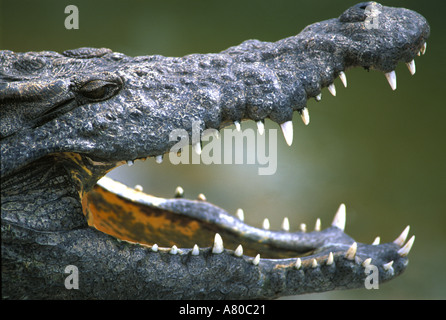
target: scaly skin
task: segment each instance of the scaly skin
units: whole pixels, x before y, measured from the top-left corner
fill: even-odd
[[[322,231],[304,232],[272,231],[254,228],[210,203],[181,199],[158,199],[127,188],[107,179],[96,182],[110,170],[128,161],[166,154],[177,141],[168,141],[173,129],[184,129],[192,136],[192,123],[200,121],[200,131],[211,128],[219,130],[227,125],[249,119],[260,122],[268,118],[281,125],[288,143],[292,141],[291,119],[295,110],[307,121],[306,101],[319,95],[323,87],[333,88],[331,84],[348,69],[357,66],[384,72],[394,87],[393,72],[398,62],[410,63],[424,46],[429,35],[429,26],[421,15],[406,9],[385,7],[375,3],[363,3],[350,8],[339,17],[308,26],[300,34],[272,43],[250,40],[217,54],[197,54],[176,58],[158,56],[130,57],[105,49],[83,48],[62,53],[48,52],[15,53],[10,51],[0,51],[0,66],[2,213],[2,260],[3,296],[13,298],[148,298],[152,299],[217,298],[274,298],[286,295],[363,287],[368,265],[377,266],[380,282],[391,280],[407,267],[407,256],[414,238],[405,243],[408,229],[392,243],[367,245],[358,243],[344,233],[345,209],[342,204],[331,227]],[[66,265],[75,265],[79,270],[79,290],[67,290],[64,285]],[[368,16],[366,6],[380,11],[376,17]],[[228,249],[242,243],[245,254]],[[227,247],[222,248],[220,234]],[[191,249],[195,242],[200,248]]]

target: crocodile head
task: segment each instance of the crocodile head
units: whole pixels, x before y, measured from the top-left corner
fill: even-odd
[[[423,16],[406,9],[385,7],[373,1],[352,6],[337,18],[309,25],[300,34],[272,43],[250,40],[216,54],[195,54],[182,57],[147,56],[131,57],[106,49],[82,48],[58,53],[49,51],[21,53],[2,50],[0,74],[1,132],[2,222],[8,224],[6,243],[11,246],[19,232],[10,235],[11,226],[30,233],[28,239],[61,251],[63,261],[69,263],[68,257],[76,255],[75,264],[84,265],[85,274],[89,268],[100,268],[96,257],[99,253],[118,260],[126,256],[129,273],[121,281],[141,281],[143,289],[136,292],[131,287],[122,296],[161,298],[262,298],[319,291],[363,287],[367,269],[374,265],[381,282],[394,278],[406,268],[414,236],[406,243],[408,228],[392,243],[360,244],[344,233],[345,206],[341,205],[330,227],[321,231],[319,219],[313,231],[290,231],[286,219],[282,231],[255,228],[244,223],[241,211],[234,216],[202,199],[194,200],[182,199],[180,190],[174,199],[157,198],[102,177],[114,167],[155,156],[159,163],[178,143],[170,134],[178,128],[187,134],[183,141],[191,142],[198,153],[202,142],[193,140],[194,129],[200,134],[208,129],[219,130],[234,123],[238,129],[242,120],[255,120],[261,131],[266,118],[279,124],[289,146],[293,138],[293,111],[300,113],[305,125],[310,121],[306,103],[309,98],[321,99],[321,90],[326,87],[335,96],[334,81],[338,76],[347,87],[345,71],[355,66],[384,72],[392,89],[396,89],[395,68],[399,62],[407,63],[411,74],[415,73],[414,57],[425,51],[430,28]],[[115,293],[106,282],[96,293],[85,279],[85,294],[90,297],[116,297]],[[24,192],[46,210],[20,211],[17,204]],[[88,244],[67,235],[84,231]],[[79,244],[86,245],[80,259],[75,253]],[[104,274],[117,272],[105,264]],[[94,275],[88,275],[89,282],[95,283]],[[39,233],[39,240],[32,236],[33,232]]]

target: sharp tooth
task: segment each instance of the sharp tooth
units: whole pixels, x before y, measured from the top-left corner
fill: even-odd
[[[182,198],[184,195],[184,191],[182,187],[180,186],[179,186],[175,189],[175,193],[174,197],[177,198]]]
[[[135,185],[134,188],[135,191],[142,192],[143,191],[143,187],[140,185]]]
[[[300,112],[302,120],[305,125],[308,125],[310,122],[310,118],[308,110],[305,106]]]
[[[239,245],[236,249],[234,253],[235,256],[240,257],[243,255],[243,249],[242,245]]]
[[[212,251],[212,253],[217,254],[224,252],[223,241],[221,237],[218,233],[216,233],[214,239],[214,245]]]
[[[169,253],[173,255],[176,255],[178,253],[178,249],[176,245],[173,245],[170,250]]]
[[[202,150],[201,147],[201,142],[198,142],[194,144],[193,147],[193,148],[196,153],[196,154],[201,155]]]
[[[287,144],[290,146],[292,145],[293,139],[293,125],[292,121],[289,121],[285,122],[280,125],[285,139]]]
[[[263,229],[268,230],[269,230],[270,226],[270,223],[268,219],[266,218],[265,218],[262,225]]]
[[[321,231],[321,222],[320,218],[317,218],[315,225],[315,231]]]
[[[315,97],[316,101],[321,101],[322,97],[322,93],[320,93]]]
[[[328,89],[333,96],[336,96],[336,89],[334,84],[333,83],[329,85],[328,88]]]
[[[338,228],[344,231],[345,227],[346,219],[346,209],[345,204],[341,204],[333,220],[332,225],[333,226]]]
[[[415,236],[412,236],[409,240],[402,248],[398,250],[398,254],[402,257],[404,257],[408,255],[413,245],[415,238]]]
[[[290,228],[289,220],[286,216],[283,220],[281,228],[283,229],[281,230],[288,231],[290,230]]]
[[[199,248],[197,244],[194,245],[194,246],[191,254],[195,256],[198,256],[199,254]]]
[[[197,198],[198,200],[202,201],[206,201],[206,196],[204,194],[200,193]]]
[[[413,60],[408,63],[406,63],[407,66],[411,74],[414,75],[416,71],[416,68],[414,60]]]
[[[345,73],[342,70],[339,74],[339,77],[342,82],[345,88],[346,86],[347,88],[347,81]]]
[[[393,270],[392,266],[394,262],[393,260],[388,263],[384,264],[383,263],[383,268],[386,272],[387,271]]]
[[[392,89],[392,90],[396,90],[397,86],[396,74],[395,71],[390,71],[392,72],[385,73],[385,75]]]
[[[240,122],[236,121],[234,121],[234,125],[235,125],[237,131],[240,132],[241,131],[241,127]]]
[[[316,268],[318,265],[317,261],[318,260],[314,259],[312,261],[312,268]]]
[[[301,223],[300,225],[300,229],[302,232],[306,232],[306,228],[307,230],[306,225],[305,223]]]
[[[161,164],[163,161],[163,155],[160,155],[156,156],[156,160],[155,158],[156,163]]]
[[[354,242],[351,247],[347,250],[345,257],[346,259],[350,260],[354,260],[354,259],[356,255],[357,248],[357,244],[358,243]]]
[[[157,252],[158,250],[158,246],[159,245],[156,244],[152,245],[151,249],[153,252]]]
[[[427,46],[427,42],[425,42],[423,46],[420,50],[421,54],[423,54],[423,56],[426,52]]]
[[[364,260],[362,264],[363,267],[366,267],[370,265],[372,260],[371,258],[368,258]]]
[[[330,251],[329,256],[327,260],[326,265],[332,265],[334,261],[334,257],[332,251],[331,253]]]
[[[263,121],[258,121],[257,124],[259,134],[262,135],[264,134],[264,125]]]
[[[128,160],[127,163],[128,166],[133,166],[134,162],[133,160]]]
[[[333,253],[334,252],[330,252],[329,256],[328,254],[327,264],[326,262],[327,266],[331,266],[332,265],[334,260]]]
[[[260,261],[260,254],[257,254],[257,255],[253,260],[252,262],[254,265],[258,265]]]
[[[380,243],[380,237],[379,236],[375,238],[372,244],[373,245],[379,245]]]
[[[241,221],[244,221],[244,212],[240,207],[238,210],[237,208],[236,215]]]
[[[407,226],[399,236],[394,241],[394,243],[401,247],[403,246],[405,242],[409,232],[410,228],[410,226]]]
[[[298,257],[295,264],[295,268],[298,269],[302,268],[301,267],[301,259],[299,258]]]

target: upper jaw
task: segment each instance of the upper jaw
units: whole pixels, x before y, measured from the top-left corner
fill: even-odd
[[[261,132],[266,117],[280,124],[287,144],[291,145],[293,140],[292,111],[298,111],[305,125],[309,125],[310,117],[306,103],[311,97],[319,101],[325,86],[332,95],[336,95],[335,79],[339,77],[343,84],[347,86],[346,70],[354,65],[383,71],[393,91],[397,88],[395,68],[399,61],[406,63],[412,75],[416,71],[414,56],[426,52],[426,40],[429,35],[429,26],[422,16],[409,10],[379,6],[378,29],[359,28],[364,21],[347,22],[342,19],[333,19],[308,26],[299,35],[270,44],[257,41],[249,41],[214,55],[192,55],[184,58],[146,57],[132,58],[109,52],[101,52],[101,58],[106,61],[92,66],[105,69],[97,74],[110,74],[122,80],[123,84],[119,94],[105,101],[83,105],[56,120],[15,137],[8,137],[2,147],[7,143],[11,146],[5,153],[2,163],[2,177],[16,170],[18,164],[25,164],[50,153],[75,151],[97,158],[113,161],[132,161],[150,156],[160,159],[175,142],[169,141],[169,133],[176,128],[185,128],[191,133],[193,120],[201,120],[200,131],[209,128],[221,129],[224,125],[235,124],[238,129],[242,120],[250,119],[256,121]],[[30,134],[34,136],[36,146],[32,152],[27,151],[27,140]],[[276,55],[283,54],[297,56],[286,63],[281,63]],[[122,143],[119,137],[125,133],[130,138]],[[259,54],[250,53],[251,47],[257,47]],[[76,119],[91,119],[82,125]],[[76,150],[69,150],[72,144],[76,144]],[[212,73],[216,65],[221,69]],[[165,110],[166,106],[170,107],[168,116]],[[300,60],[305,62],[303,66],[298,65]],[[314,58],[323,56],[319,62]],[[362,10],[359,4],[355,10]],[[256,93],[260,90],[262,99]],[[11,155],[19,155],[20,160]]]

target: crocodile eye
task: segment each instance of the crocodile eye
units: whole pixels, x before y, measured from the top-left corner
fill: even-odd
[[[100,100],[104,100],[109,98],[113,96],[120,88],[119,84],[110,81],[100,80],[92,80],[81,86],[78,91],[79,93],[90,100],[96,101]]]

